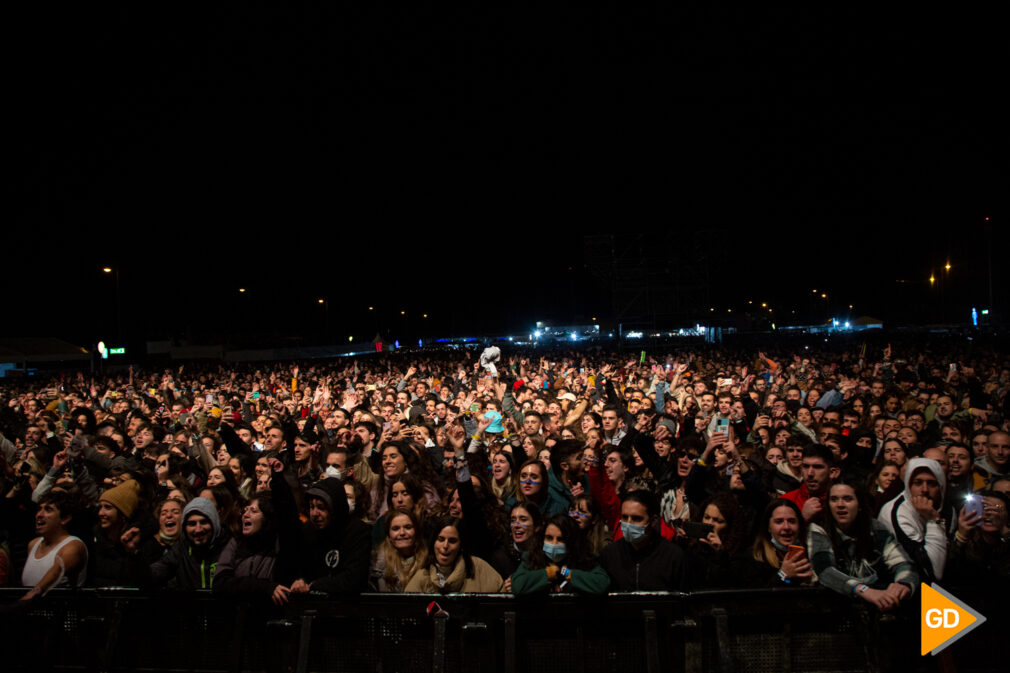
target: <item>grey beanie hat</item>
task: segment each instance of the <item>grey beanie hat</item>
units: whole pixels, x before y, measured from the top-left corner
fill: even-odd
[[[197,497],[190,501],[185,507],[183,511],[182,521],[184,526],[190,514],[195,513],[205,516],[211,523],[213,534],[211,541],[216,540],[219,536],[221,532],[221,525],[219,516],[213,501],[207,498],[201,497]]]

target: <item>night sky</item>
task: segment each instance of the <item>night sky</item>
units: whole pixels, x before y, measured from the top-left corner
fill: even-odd
[[[679,3],[677,8],[471,8],[459,15],[431,4],[303,9],[232,3],[187,14],[177,8],[123,7],[22,8],[11,25],[14,205],[1,238],[6,281],[0,336],[58,336],[82,345],[107,336],[116,321],[115,284],[101,266],[119,269],[123,329],[127,342],[162,338],[247,344],[370,338],[378,325],[388,334],[522,333],[537,319],[568,322],[616,316],[609,282],[587,253],[585,235],[614,234],[619,249],[634,235],[650,236],[676,266],[704,257],[706,302],[719,311],[762,300],[801,321],[854,305],[854,314],[916,324],[967,319],[966,309],[987,304],[991,249],[996,309],[1007,306],[1007,141],[995,17],[959,11],[959,16],[862,15],[860,8],[710,8],[707,3]],[[830,307],[811,301],[814,288],[830,293]],[[930,271],[943,282],[930,289]]]

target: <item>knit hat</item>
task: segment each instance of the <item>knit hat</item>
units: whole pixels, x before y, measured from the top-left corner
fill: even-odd
[[[219,516],[216,508],[212,500],[202,497],[197,497],[190,501],[185,507],[183,511],[182,521],[184,526],[190,515],[195,513],[205,516],[211,523],[213,533],[211,541],[217,539],[221,532],[221,525]]]
[[[484,419],[491,419],[491,423],[484,432],[496,434],[505,432],[502,423],[502,415],[498,412],[494,410],[488,410],[484,415]]]
[[[112,505],[126,517],[129,518],[133,513],[138,503],[140,488],[139,483],[133,479],[129,479],[118,485],[105,491],[100,497],[100,501],[104,501]]]

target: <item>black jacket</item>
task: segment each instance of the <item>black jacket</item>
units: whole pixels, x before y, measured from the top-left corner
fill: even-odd
[[[641,549],[634,548],[627,540],[623,539],[614,542],[603,549],[600,559],[600,564],[611,577],[611,591],[638,591],[642,590],[663,591],[683,591],[686,586],[686,563],[684,552],[674,544],[653,531],[651,540]]]
[[[313,590],[333,594],[356,594],[367,590],[371,556],[371,530],[359,519],[350,517],[343,481],[335,478],[326,478],[317,483],[306,494],[308,500],[314,497],[314,492],[323,492],[329,501],[330,521],[325,529],[319,530],[310,522],[301,525],[297,558],[301,577]],[[281,535],[282,554],[284,550],[285,536]]]

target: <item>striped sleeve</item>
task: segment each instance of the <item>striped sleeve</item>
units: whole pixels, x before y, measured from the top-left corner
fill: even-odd
[[[901,547],[890,532],[886,530],[886,536],[882,552],[882,559],[889,569],[894,577],[894,582],[908,585],[914,595],[919,583],[919,578],[914,565],[905,555]]]
[[[838,569],[830,539],[824,529],[816,524],[810,524],[807,537],[808,553],[815,573],[820,584],[836,592],[851,597],[856,586],[860,584],[860,580],[845,573]]]

